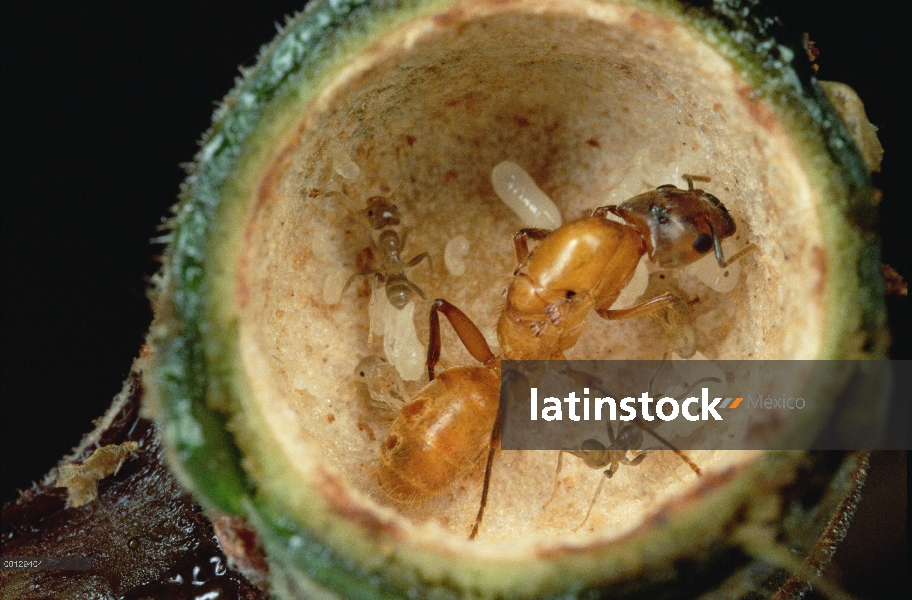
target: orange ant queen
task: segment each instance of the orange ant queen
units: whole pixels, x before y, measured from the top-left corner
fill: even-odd
[[[506,304],[497,323],[497,334],[503,353],[495,356],[479,329],[460,309],[443,299],[434,300],[430,313],[430,339],[427,357],[429,383],[404,406],[381,444],[377,477],[382,488],[394,501],[411,502],[436,496],[478,465],[487,449],[488,455],[480,505],[469,539],[476,538],[484,512],[495,450],[499,445],[500,364],[502,359],[523,360],[562,359],[565,351],[574,346],[581,336],[585,319],[593,309],[604,319],[613,320],[641,317],[661,309],[672,309],[683,301],[669,292],[624,309],[610,309],[630,280],[644,254],[660,267],[673,268],[687,266],[714,250],[719,267],[725,267],[755,248],[750,243],[726,261],[719,241],[735,234],[735,224],[724,205],[711,194],[695,188],[692,181],[708,179],[684,175],[688,189],[665,185],[616,205],[598,207],[590,216],[573,220],[553,230],[523,228],[513,238],[519,263],[506,295]],[[439,313],[444,314],[463,344],[480,365],[450,368],[435,376],[434,370],[441,354]],[[530,252],[529,239],[541,242]],[[608,217],[616,214],[623,222]]]

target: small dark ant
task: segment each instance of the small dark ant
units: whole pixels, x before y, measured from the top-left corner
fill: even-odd
[[[678,455],[693,471],[698,477],[702,474],[699,466],[667,440],[648,427],[638,416],[634,422],[621,426],[616,436],[610,421],[606,421],[609,445],[607,447],[596,439],[587,439],[583,441],[580,450],[560,450],[555,475],[555,483],[551,496],[543,506],[543,510],[553,501],[559,486],[559,476],[562,469],[562,457],[565,452],[582,459],[586,466],[592,469],[605,469],[590,503],[584,519],[573,529],[574,533],[584,526],[589,518],[606,480],[611,478],[619,469],[621,465],[635,466],[640,464],[648,454],[660,448],[640,449],[643,442],[643,432],[647,433]],[[595,376],[566,367],[560,371],[578,383],[582,382],[604,394],[608,394]],[[721,382],[717,377],[706,377],[697,380],[681,395],[681,399],[698,385],[707,382]],[[652,386],[667,357],[667,353],[661,364],[650,380],[648,393],[652,394]],[[634,455],[628,459],[628,452]]]
[[[404,263],[400,255],[403,250],[406,242],[408,231],[404,229],[402,237],[393,229],[384,229],[376,242],[371,238],[372,248],[376,251],[370,254],[374,264],[369,268],[355,272],[348,280],[342,290],[343,295],[355,278],[362,275],[375,275],[378,281],[385,284],[385,289],[388,300],[396,309],[401,310],[411,301],[413,291],[418,294],[422,299],[427,300],[426,295],[417,285],[410,281],[404,273],[404,269],[418,264],[425,258],[433,269],[430,253],[424,252]]]
[[[397,206],[386,197],[377,195],[367,199],[365,208],[359,211],[352,200],[342,192],[333,191],[325,193],[324,197],[339,197],[354,212],[365,217],[371,229],[381,231],[376,242],[370,234],[371,247],[367,249],[365,255],[370,263],[370,267],[356,271],[346,282],[340,295],[344,294],[355,278],[360,275],[375,275],[378,281],[385,284],[386,295],[392,305],[400,311],[411,301],[413,291],[423,299],[428,300],[423,291],[406,277],[404,269],[416,265],[426,258],[433,269],[429,252],[422,253],[407,262],[403,262],[400,254],[404,249],[408,232],[405,228],[401,237],[393,227],[401,224],[401,214]]]

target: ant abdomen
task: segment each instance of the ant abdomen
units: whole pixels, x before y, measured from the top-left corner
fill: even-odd
[[[400,502],[412,502],[432,497],[448,489],[456,479],[474,468],[488,448],[490,435],[497,414],[500,383],[498,375],[487,367],[454,367],[443,371],[404,406],[381,444],[377,476],[380,487],[393,499]]]

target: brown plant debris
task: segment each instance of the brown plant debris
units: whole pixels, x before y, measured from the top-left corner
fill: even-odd
[[[98,496],[97,481],[117,473],[130,454],[138,450],[139,446],[136,442],[128,441],[121,444],[114,444],[101,447],[95,450],[92,455],[81,464],[73,463],[62,465],[59,470],[55,486],[67,488],[69,505],[74,508],[81,507],[95,500]]]
[[[814,74],[816,75],[819,70],[819,65],[815,63],[820,54],[820,50],[816,46],[815,42],[809,39],[809,33],[803,33],[803,44]]]
[[[832,104],[861,153],[863,159],[870,172],[879,172],[884,150],[876,134],[878,128],[869,122],[862,101],[854,90],[849,86],[843,83],[831,81],[819,81],[820,86],[827,98]]]
[[[908,296],[908,284],[901,275],[894,268],[887,264],[883,263],[881,265],[884,282],[884,288],[885,294],[906,297]]]

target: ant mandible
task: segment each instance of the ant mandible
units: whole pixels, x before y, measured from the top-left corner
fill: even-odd
[[[430,339],[427,360],[429,382],[400,412],[381,445],[377,475],[381,488],[396,501],[407,502],[436,496],[476,466],[487,449],[488,455],[479,510],[469,538],[476,538],[484,513],[495,451],[499,444],[500,360],[562,359],[564,351],[574,346],[582,333],[583,321],[593,309],[603,318],[611,320],[639,317],[681,301],[669,292],[623,310],[610,308],[629,281],[644,253],[661,267],[686,267],[713,249],[721,267],[745,255],[751,248],[745,248],[726,262],[719,241],[735,233],[735,224],[724,205],[713,196],[692,186],[696,177],[686,176],[688,191],[667,184],[615,206],[598,207],[591,216],[571,221],[554,230],[522,229],[513,237],[519,263],[507,293],[507,302],[496,327],[503,354],[495,356],[478,328],[460,309],[443,299],[433,301],[430,313]],[[441,347],[439,313],[443,313],[470,354],[482,365],[449,368],[434,378]],[[540,244],[530,253],[527,239],[540,240]],[[619,216],[624,223],[605,218],[608,213]]]

